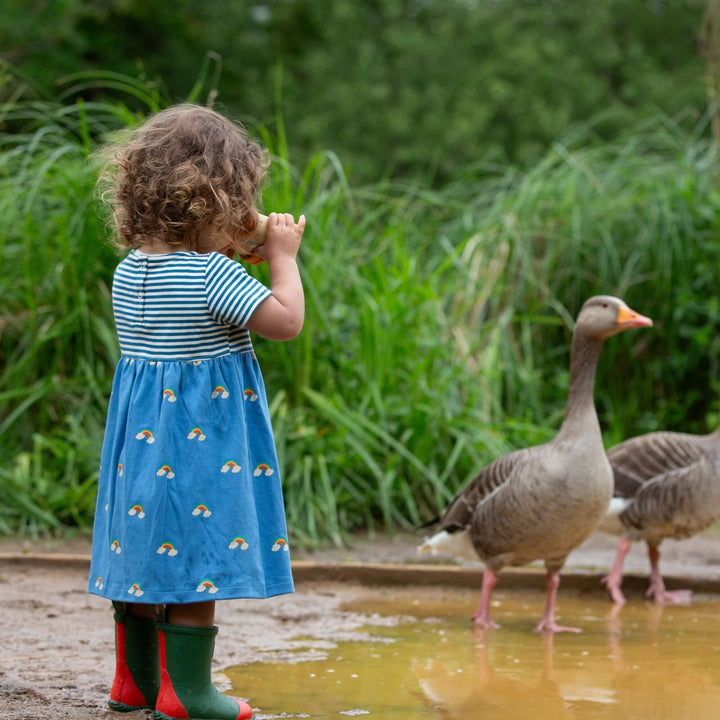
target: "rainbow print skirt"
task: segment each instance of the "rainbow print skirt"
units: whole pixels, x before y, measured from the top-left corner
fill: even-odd
[[[248,597],[263,598],[294,591],[280,477],[263,381],[254,353],[245,352],[202,361],[152,361],[123,357],[118,364],[108,413],[96,507],[89,592],[117,601],[159,604]]]

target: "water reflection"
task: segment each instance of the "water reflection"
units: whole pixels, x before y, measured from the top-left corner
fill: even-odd
[[[695,718],[720,718],[720,648],[718,644],[717,613],[713,615],[686,613],[678,609],[651,604],[645,607],[646,617],[638,629],[633,621],[629,621],[630,631],[623,632],[623,623],[620,611],[611,612],[608,621],[609,631],[608,640],[611,651],[612,684],[617,702],[631,717],[676,720]]]
[[[612,607],[606,617],[605,654],[601,637],[595,634],[577,648],[548,633],[537,640],[542,649],[542,663],[538,666],[538,646],[534,650],[525,639],[503,636],[498,631],[474,630],[476,654],[475,672],[458,674],[447,661],[434,658],[413,658],[412,667],[427,702],[449,720],[470,720],[473,716],[489,720],[496,718],[629,718],[667,720],[720,718],[720,682],[717,616],[706,617],[706,626],[697,615],[686,615],[675,610],[664,628],[661,621],[667,608],[650,605],[629,615],[624,626],[620,606]]]
[[[448,720],[581,719],[720,720],[720,599],[700,598],[692,607],[666,607],[651,605],[608,606],[604,598],[563,600],[564,619],[586,628],[580,636],[534,634],[527,607],[537,600],[531,594],[504,595],[498,614],[503,626],[500,630],[477,629],[468,623],[466,606],[473,598],[453,592],[418,603],[417,595],[397,590],[370,607],[363,601],[363,611],[399,616],[402,622],[369,628],[365,641],[336,643],[324,659],[292,664],[259,664],[237,667],[237,689],[254,698],[259,720],[302,713],[316,719],[368,713],[369,717],[402,720],[441,718]]]
[[[552,648],[554,643],[552,634],[544,635],[540,641],[543,653],[542,668],[536,677],[529,677],[517,670],[498,669],[490,660],[490,648],[492,631],[477,628],[473,630],[476,640],[476,664],[473,672],[459,673],[448,666],[446,662],[432,658],[423,659],[413,658],[412,668],[428,703],[435,709],[441,709],[444,718],[482,718],[501,717],[510,719],[519,718],[572,718],[557,682],[553,678]],[[502,652],[506,653],[508,649],[503,647]]]

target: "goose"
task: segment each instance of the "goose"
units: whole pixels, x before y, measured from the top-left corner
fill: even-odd
[[[585,301],[577,318],[572,338],[569,391],[564,419],[556,436],[545,444],[519,449],[498,458],[482,469],[450,502],[437,521],[439,529],[419,546],[418,552],[432,554],[451,553],[460,558],[482,561],[485,565],[479,605],[472,619],[476,626],[492,628],[499,626],[490,619],[490,599],[500,570],[506,566],[521,566],[536,560],[545,560],[547,600],[544,614],[535,631],[560,632],[580,632],[579,628],[559,626],[555,620],[555,605],[561,570],[569,553],[591,535],[606,511],[613,494],[613,473],[606,455],[593,397],[597,362],[604,340],[626,329],[652,326],[652,320],[632,310],[619,298],[599,294]]]
[[[605,517],[597,527],[600,531],[620,536],[615,561],[610,572],[603,580],[613,601],[621,605],[626,601],[621,589],[623,563],[633,541],[644,540],[647,545],[650,565],[649,585],[646,595],[658,604],[689,602],[691,595],[689,590],[667,591],[659,568],[659,545],[664,538],[684,539],[699,533],[720,517],[720,426],[711,433],[703,435],[664,431],[649,433],[632,438],[610,448],[607,452],[614,474],[614,494]]]

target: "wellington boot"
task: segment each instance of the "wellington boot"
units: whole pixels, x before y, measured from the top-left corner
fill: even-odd
[[[143,708],[154,708],[160,682],[156,621],[128,615],[121,611],[122,604],[117,604],[114,616],[116,623],[116,669],[108,704],[113,710],[127,712]]]
[[[213,686],[211,679],[211,666],[217,627],[206,627],[200,628],[158,622],[159,657],[160,661],[160,688],[153,717],[157,720],[251,720],[253,716],[251,707],[240,700],[224,695]]]

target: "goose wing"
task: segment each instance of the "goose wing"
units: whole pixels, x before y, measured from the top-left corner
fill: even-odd
[[[683,467],[671,469],[643,483],[635,495],[631,504],[619,515],[623,524],[643,533],[650,533],[659,539],[663,537],[689,537],[705,528],[720,515],[720,469],[716,460],[706,454],[701,454],[699,458]]]
[[[440,529],[452,533],[470,526],[472,517],[477,506],[503,485],[526,463],[533,448],[523,448],[509,453],[496,459],[486,466],[468,483],[466,487],[455,495],[441,515],[439,522]]]
[[[610,448],[607,454],[613,469],[615,488],[614,493],[616,497],[629,498],[634,497],[642,485],[659,475],[686,467],[697,461],[704,454],[704,447],[700,436],[690,434],[669,432],[655,432],[632,438]]]

